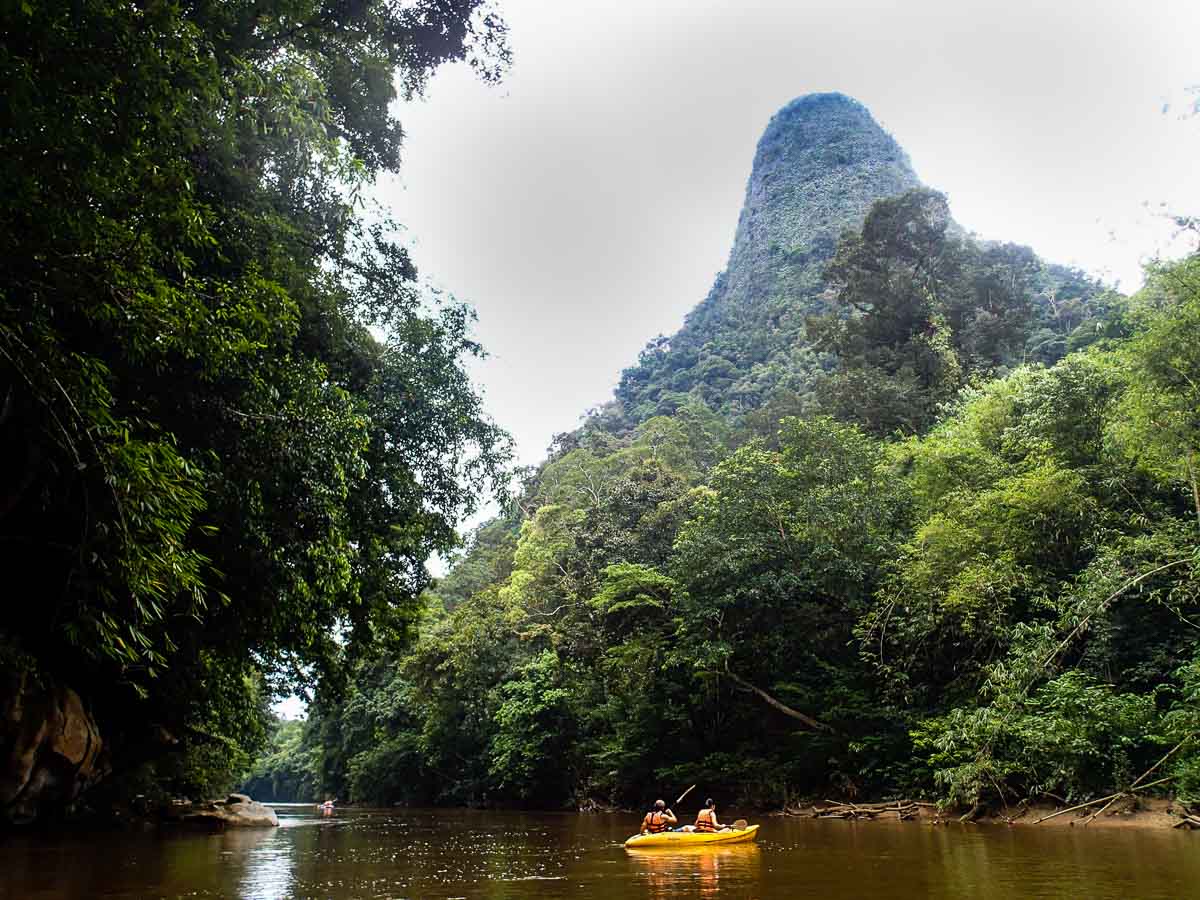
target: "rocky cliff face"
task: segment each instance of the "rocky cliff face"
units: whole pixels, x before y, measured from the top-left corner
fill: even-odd
[[[58,813],[109,772],[108,758],[96,724],[77,693],[68,687],[39,683],[27,673],[10,675],[0,683],[0,820],[20,825],[33,821],[45,812]]]
[[[842,231],[860,226],[874,200],[904,192],[920,184],[903,150],[873,119],[864,106],[841,94],[812,94],[789,103],[772,118],[758,144],[731,254],[722,285],[696,313],[707,307],[736,311],[784,294],[808,293],[820,287],[820,269],[833,253]]]
[[[729,262],[706,299],[690,313],[678,335],[648,347],[637,366],[625,371],[618,394],[628,416],[639,421],[656,414],[672,412],[694,389],[711,404],[731,412],[760,406],[775,387],[798,385],[817,364],[804,341],[804,318],[821,307],[822,271],[844,229],[860,227],[873,202],[920,185],[905,153],[858,102],[841,94],[811,94],[792,101],[772,118],[758,144]]]

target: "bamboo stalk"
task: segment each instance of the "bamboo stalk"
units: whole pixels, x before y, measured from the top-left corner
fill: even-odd
[[[1154,771],[1189,741],[1197,735],[1195,731],[1182,740],[1149,769],[1135,780],[1130,788],[1136,788],[1141,781]]]
[[[1117,793],[1051,813],[1036,820],[1032,824],[1039,824],[1044,821],[1051,819],[1063,814],[1074,811],[1087,808],[1096,804],[1112,800],[1121,796],[1124,792]]]
[[[1190,558],[1185,557],[1171,561],[1139,575],[1127,582],[1120,588],[1109,596],[1091,613],[1085,616],[1042,663],[1041,668],[1045,668],[1066,648],[1076,635],[1086,628],[1093,615],[1106,609],[1110,603],[1130,588],[1151,576],[1163,570],[1182,563],[1188,562]]]
[[[1119,795],[1108,802],[1100,809],[1085,820],[1081,825],[1085,827],[1115,803],[1122,795]]]
[[[1141,781],[1151,774],[1187,743],[1195,737],[1196,733],[1192,733],[1179,742],[1160,759],[1133,782],[1130,788],[1131,791],[1137,789]],[[1089,824],[1115,803],[1121,795],[1117,795],[1098,811],[1081,824],[1085,827]]]
[[[1052,813],[1035,820],[1034,825],[1066,813],[1086,808],[1127,795],[1153,787],[1171,780],[1174,776],[1169,776],[1147,784],[1099,798]]]

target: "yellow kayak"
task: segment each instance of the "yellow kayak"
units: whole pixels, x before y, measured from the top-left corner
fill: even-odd
[[[712,832],[677,832],[671,831],[654,834],[638,834],[627,839],[623,845],[628,848],[673,847],[696,846],[710,844],[729,844],[754,841],[759,825],[755,824],[739,830]]]

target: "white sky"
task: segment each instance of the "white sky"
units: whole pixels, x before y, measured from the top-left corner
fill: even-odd
[[[772,113],[797,95],[835,89],[861,100],[906,149],[923,181],[948,193],[957,220],[986,237],[1027,243],[1048,259],[1080,266],[1132,289],[1140,277],[1139,260],[1162,248],[1166,228],[1143,205],[1165,203],[1175,212],[1200,212],[1200,118],[1180,119],[1186,88],[1200,83],[1200,2],[1028,2],[796,0],[498,0],[511,29],[514,68],[499,88],[479,84],[464,65],[444,69],[432,80],[426,99],[398,109],[407,134],[401,178],[381,184],[377,195],[405,225],[421,276],[477,307],[477,335],[493,357],[474,371],[493,416],[516,437],[522,463],[539,462],[553,434],[574,428],[584,410],[608,399],[619,375],[651,336],[675,331],[726,263],[756,142]]]
[[[479,313],[477,336],[492,356],[473,370],[493,417],[515,436],[521,463],[540,462],[553,434],[575,428],[583,411],[609,399],[617,378],[651,336],[674,332],[726,263],[756,142],[772,114],[794,97],[816,91],[838,90],[862,101],[908,152],[924,183],[948,193],[957,221],[985,237],[1027,243],[1049,260],[1078,265],[1131,291],[1140,281],[1140,260],[1164,249],[1168,228],[1152,214],[1161,202],[1177,213],[1200,213],[1200,117],[1180,118],[1188,87],[1200,84],[1200,3],[1193,0],[994,2],[924,0],[874,4],[850,0],[497,0],[510,28],[515,65],[500,87],[483,86],[461,65],[436,74],[424,100],[398,107],[406,135],[401,178],[381,183],[376,196],[404,225],[422,277],[472,304]],[[294,698],[280,707],[293,716],[302,708]]]

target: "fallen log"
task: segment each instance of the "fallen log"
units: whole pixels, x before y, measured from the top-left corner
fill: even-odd
[[[880,813],[894,811],[898,808],[906,808],[918,806],[914,801],[902,800],[868,804],[857,804],[850,802],[837,802],[826,800],[827,805],[821,809],[851,809],[855,811]]]
[[[867,804],[857,804],[849,802],[839,803],[826,800],[825,802],[830,805],[839,807],[844,806],[859,810],[879,812],[888,811],[893,811],[899,806],[908,806],[917,805],[913,801],[905,800],[899,800]]]
[[[1106,803],[1083,822],[1081,826],[1085,827],[1107,810],[1122,797],[1126,795],[1123,794],[1118,794]]]

